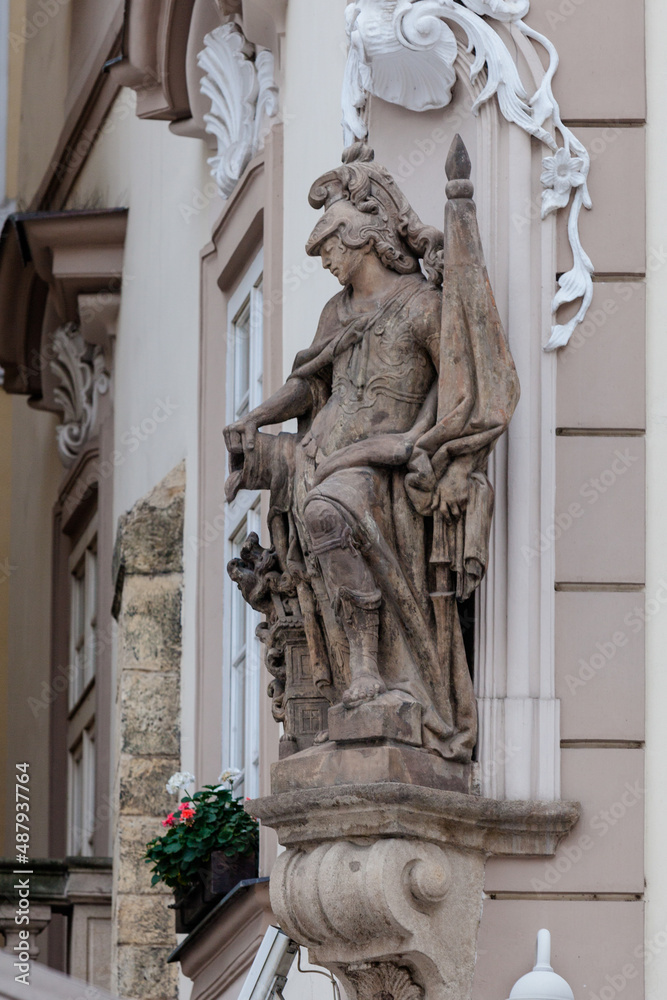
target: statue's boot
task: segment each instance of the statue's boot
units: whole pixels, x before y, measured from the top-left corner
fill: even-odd
[[[349,644],[350,652],[349,660],[351,680],[349,687],[342,696],[343,703],[348,709],[371,700],[386,691],[386,686],[380,675],[378,667],[378,644],[380,593],[377,589],[363,593],[340,586],[338,596],[340,614]]]
[[[305,519],[311,538],[311,552],[318,558],[326,590],[337,618],[342,625],[349,643],[350,684],[342,699],[345,706],[351,708],[373,699],[387,690],[378,670],[378,636],[381,593],[365,560],[355,545],[351,531],[339,509],[326,499],[318,497],[308,503],[305,509]]]

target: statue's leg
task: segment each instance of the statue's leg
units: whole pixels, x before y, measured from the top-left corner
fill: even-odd
[[[343,695],[343,703],[349,708],[373,699],[387,689],[378,670],[378,634],[381,594],[365,561],[353,544],[349,527],[338,509],[325,499],[318,498],[307,503],[304,514],[306,526],[312,541],[312,552],[318,558],[327,592],[348,639],[350,650],[350,685]]]

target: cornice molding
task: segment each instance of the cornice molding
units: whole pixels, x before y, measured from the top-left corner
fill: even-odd
[[[0,364],[5,370],[5,392],[27,395],[41,408],[61,410],[53,397],[54,377],[49,364],[54,358],[51,340],[54,330],[69,323],[77,324],[85,335],[90,328],[93,339],[89,343],[108,349],[122,281],[124,244],[128,213],[126,208],[88,211],[46,212],[14,214],[7,219],[0,240]]]
[[[354,0],[345,8],[349,49],[342,94],[344,144],[367,137],[368,129],[364,116],[368,93],[416,112],[447,107],[452,100],[458,44],[452,25],[465,33],[469,50],[475,53],[470,72],[473,83],[484,71],[487,79],[473,106],[474,113],[495,95],[504,118],[543,144],[551,153],[543,159],[542,218],[569,205],[568,237],[573,256],[573,267],[558,279],[559,289],[552,303],[553,316],[563,304],[581,301],[576,315],[564,325],[554,322],[546,351],[566,345],[577,325],[582,322],[591,303],[593,264],[581,245],[578,222],[582,207],[592,208],[587,182],[591,159],[585,148],[563,121],[551,87],[560,57],[550,40],[523,22],[530,9],[530,0]],[[545,51],[549,62],[533,95],[527,94],[516,66],[516,53],[510,42],[523,39]]]
[[[116,84],[131,87],[137,94],[137,115],[142,118],[173,121],[190,116],[186,75],[186,53],[191,18],[195,0],[126,0],[126,5],[124,58],[112,69]]]
[[[223,198],[229,197],[251,159],[263,149],[269,119],[277,116],[279,104],[277,87],[274,81],[274,61],[272,53],[266,49],[256,52],[255,46],[248,42],[238,25],[230,22],[219,26],[205,36],[203,49],[198,56],[198,64],[204,73],[201,83],[201,92],[211,100],[211,112],[203,116],[207,131],[216,139],[217,151],[208,161],[212,175]]]

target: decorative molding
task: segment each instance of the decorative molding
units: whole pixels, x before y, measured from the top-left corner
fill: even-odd
[[[211,112],[203,116],[207,131],[217,140],[217,153],[208,160],[213,177],[223,198],[228,198],[248,163],[263,147],[267,128],[267,120],[278,114],[278,90],[274,80],[274,59],[271,51],[263,50],[257,52],[236,24],[227,22],[205,36],[204,48],[198,57],[198,64],[204,73],[201,83],[201,92],[211,100]]]
[[[50,363],[51,370],[60,383],[54,390],[54,399],[63,410],[63,422],[56,430],[58,451],[64,464],[69,465],[75,460],[90,436],[96,422],[99,396],[105,394],[109,387],[109,375],[105,367],[103,348],[99,346],[91,346],[84,340],[77,325],[69,323],[56,330],[53,339],[54,358]]]
[[[117,84],[132,88],[137,94],[136,115],[143,119],[176,121],[190,116],[187,81],[187,45],[195,0],[125,0],[125,39],[123,59],[112,67],[111,72]]]
[[[233,17],[234,15],[242,13],[242,0],[215,0],[216,7],[217,7],[221,17]]]
[[[8,218],[2,231],[2,255],[0,259],[0,364],[5,370],[5,392],[30,395],[32,404],[47,410],[59,410],[52,397],[52,378],[46,359],[51,357],[50,335],[55,327],[68,323],[80,323],[83,328],[91,316],[104,316],[122,288],[124,246],[128,209],[105,209],[26,213],[17,213]],[[83,316],[79,299],[85,299]]]
[[[348,968],[347,977],[354,985],[359,1000],[373,1000],[380,996],[385,1000],[424,1000],[424,990],[415,981],[408,968],[388,962],[380,963],[361,963],[354,967]]]
[[[368,135],[364,114],[368,93],[418,112],[448,106],[456,78],[457,39],[450,25],[458,26],[467,35],[468,51],[476,53],[470,69],[471,81],[486,71],[486,83],[473,104],[473,113],[496,94],[502,115],[552,151],[543,161],[542,218],[569,205],[568,237],[573,256],[573,267],[558,279],[559,289],[551,304],[554,316],[562,304],[582,300],[577,314],[566,324],[553,324],[546,351],[566,345],[577,325],[583,321],[592,299],[592,264],[578,237],[581,208],[592,208],[587,182],[591,159],[585,147],[562,121],[559,106],[552,92],[552,82],[560,58],[551,40],[529,27],[522,19],[529,12],[530,0],[354,0],[346,9],[349,50],[342,95],[344,137],[346,144]],[[546,51],[549,63],[533,96],[528,95],[518,74],[514,54],[502,36],[516,31]],[[551,119],[552,130],[544,128]]]

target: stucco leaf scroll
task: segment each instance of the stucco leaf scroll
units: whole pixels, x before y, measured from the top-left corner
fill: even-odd
[[[53,337],[53,358],[49,365],[59,384],[54,389],[54,399],[63,410],[63,423],[56,429],[58,451],[64,464],[69,465],[73,463],[87,441],[96,424],[99,396],[107,392],[109,387],[109,375],[105,368],[104,353],[101,347],[88,344],[75,324],[70,323],[58,328]]]
[[[368,129],[363,115],[368,93],[418,112],[447,106],[451,101],[456,72],[457,41],[451,26],[458,26],[466,34],[469,52],[475,52],[470,72],[473,83],[484,69],[487,79],[473,104],[473,112],[495,95],[503,116],[548,147],[550,154],[543,160],[542,218],[569,205],[568,236],[573,256],[573,268],[558,279],[559,289],[551,304],[554,315],[562,304],[581,300],[578,312],[567,324],[554,323],[545,349],[549,351],[567,344],[576,326],[583,321],[592,299],[592,264],[579,238],[579,219],[582,207],[592,208],[587,182],[591,159],[585,147],[562,121],[559,106],[552,92],[552,80],[558,66],[559,56],[550,40],[528,26],[523,20],[530,7],[530,0],[354,0],[346,9],[349,50],[342,95],[345,144],[367,137]],[[497,28],[504,22],[546,51],[549,62],[536,92],[529,96],[520,79],[514,57]]]
[[[208,161],[214,179],[223,198],[229,197],[249,161],[263,148],[268,120],[278,113],[278,91],[274,81],[274,62],[272,53],[267,50],[256,51],[254,46],[246,40],[239,26],[230,22],[218,27],[204,37],[204,49],[199,53],[198,64],[204,72],[201,83],[201,92],[211,100],[211,112],[204,116],[207,131],[216,139],[217,151]]]

